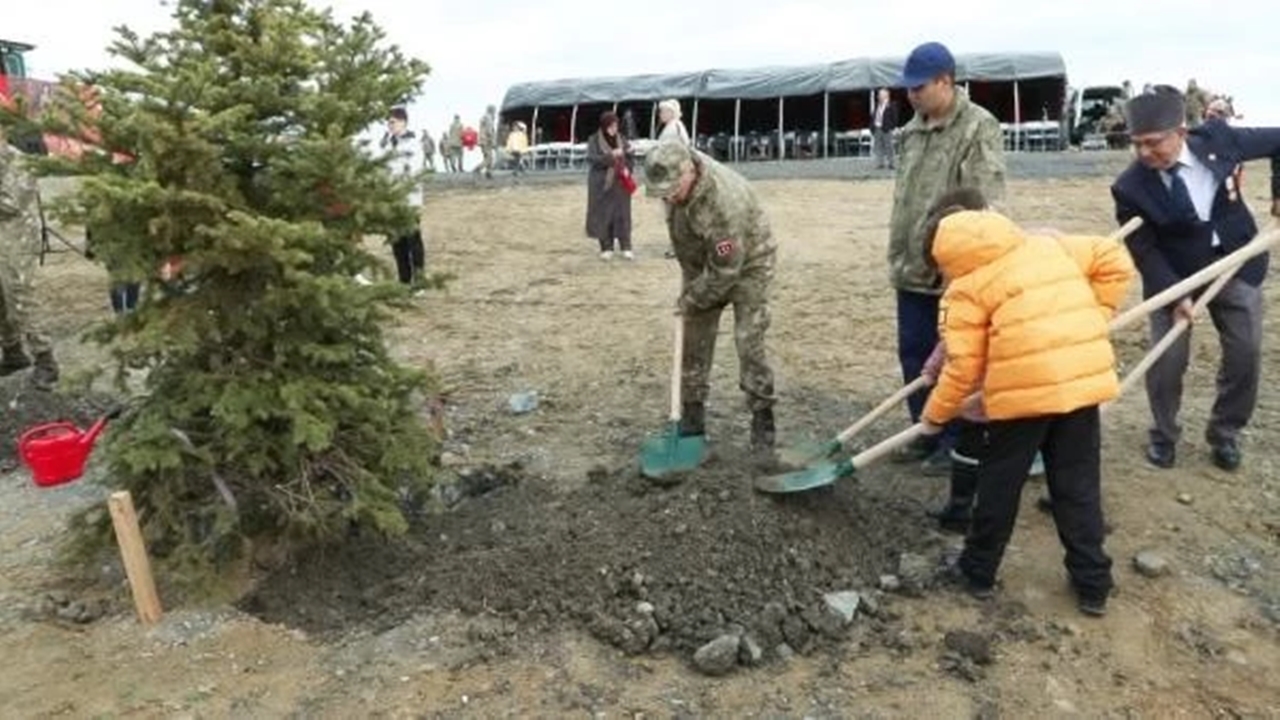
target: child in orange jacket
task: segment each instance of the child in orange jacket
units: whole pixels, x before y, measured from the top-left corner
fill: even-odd
[[[968,397],[981,390],[987,423],[987,449],[978,470],[977,501],[963,552],[949,571],[950,578],[963,581],[976,598],[992,597],[999,565],[1015,524],[1021,491],[1036,452],[1043,452],[1055,523],[1065,550],[1065,564],[1083,613],[1102,616],[1113,584],[1110,559],[1105,552],[1100,490],[1100,404],[1117,397],[1119,386],[1107,322],[1125,296],[1136,269],[1122,244],[1105,237],[1030,237],[1003,215],[989,211],[962,211],[943,218],[926,244],[926,256],[932,258],[948,283],[940,307],[940,323],[947,356],[921,418],[925,434],[937,434],[943,425],[960,415]]]

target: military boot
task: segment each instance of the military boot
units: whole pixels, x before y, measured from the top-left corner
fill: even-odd
[[[35,360],[35,366],[31,378],[32,385],[38,390],[47,391],[53,390],[59,378],[59,368],[51,352],[36,353]]]
[[[705,427],[705,404],[700,402],[687,402],[682,404],[682,413],[679,428],[679,436],[701,436],[706,434]]]
[[[20,344],[4,346],[2,359],[0,359],[0,376],[6,376],[27,368],[31,366],[32,362],[31,358],[25,352]]]
[[[775,444],[775,427],[774,414],[772,408],[765,408],[753,412],[751,431],[751,445],[753,449],[772,449]]]

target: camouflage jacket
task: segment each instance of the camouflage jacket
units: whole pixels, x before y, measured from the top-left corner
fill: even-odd
[[[957,89],[955,104],[950,114],[934,127],[927,127],[920,115],[916,115],[901,131],[901,149],[895,186],[888,251],[891,284],[898,289],[930,294],[941,294],[941,279],[924,257],[923,237],[928,209],[944,193],[962,187],[974,187],[981,191],[989,203],[997,205],[1004,199],[1006,169],[1003,148],[1003,132],[997,120],[986,110],[970,101],[962,90]]]
[[[490,114],[486,114],[481,120],[479,124],[477,141],[480,146],[486,148],[491,148],[495,145],[496,137],[495,120],[494,116]]]
[[[747,278],[770,278],[775,264],[776,245],[767,219],[752,188],[743,177],[699,152],[696,156],[701,165],[701,175],[689,198],[682,204],[672,206],[667,221],[675,253],[681,266],[684,279],[679,305],[682,311],[698,311],[724,305],[739,282]]]
[[[22,265],[34,260],[40,251],[41,233],[38,199],[38,187],[35,177],[23,164],[24,155],[0,140],[0,261]]]

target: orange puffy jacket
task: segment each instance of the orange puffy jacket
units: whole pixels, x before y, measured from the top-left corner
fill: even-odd
[[[991,211],[966,211],[943,219],[934,242],[932,254],[949,283],[941,301],[939,322],[947,357],[923,414],[932,423],[943,424],[958,416],[965,399],[975,391],[983,390],[986,414],[992,421],[1064,413],[1113,399],[1118,393],[1114,352],[1109,337],[1109,319],[1124,298],[1136,270],[1124,245],[1108,238],[1082,236],[1055,238],[1027,236],[1010,219]]]

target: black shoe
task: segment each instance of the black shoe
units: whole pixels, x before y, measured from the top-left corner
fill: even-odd
[[[921,462],[933,455],[938,448],[938,440],[934,437],[918,436],[905,446],[897,449],[891,454],[891,462],[898,463]]]
[[[1236,471],[1241,464],[1242,456],[1235,439],[1228,439],[1213,443],[1211,454],[1213,464],[1220,469],[1227,471]]]
[[[970,577],[960,566],[957,559],[948,561],[939,572],[937,578],[942,584],[950,586],[956,589],[961,589],[975,599],[985,602],[995,597],[995,587],[978,581]]]
[[[1146,458],[1149,463],[1158,468],[1167,469],[1174,467],[1176,460],[1176,456],[1175,447],[1170,444],[1152,442],[1146,447]]]
[[[751,446],[755,449],[769,449],[774,447],[776,436],[773,408],[766,408],[753,412],[751,431]]]
[[[959,534],[966,534],[972,519],[972,500],[951,498],[946,505],[939,509],[927,511],[928,516],[936,520],[943,531]]]
[[[1106,615],[1107,603],[1107,599],[1106,595],[1089,595],[1081,594],[1078,598],[1077,607],[1082,614],[1094,617],[1102,617]]]
[[[683,403],[679,431],[679,436],[700,436],[705,435],[705,404],[699,402]]]
[[[0,359],[0,376],[6,376],[27,368],[32,365],[32,360],[23,349],[21,345],[4,346],[2,359]]]

